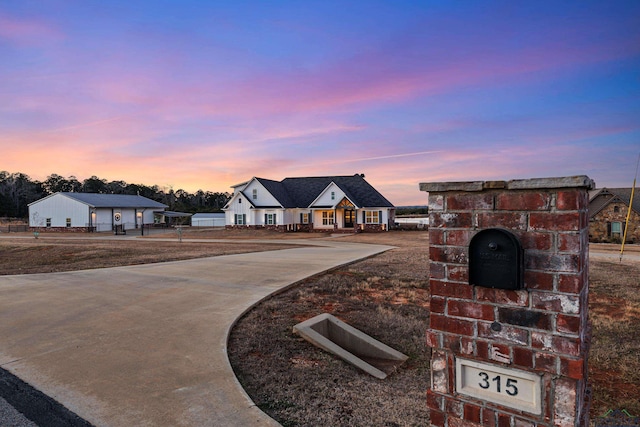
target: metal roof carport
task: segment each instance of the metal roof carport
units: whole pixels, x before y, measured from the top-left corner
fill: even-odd
[[[159,216],[159,223],[163,223],[167,225],[167,226],[171,226],[175,224],[176,219],[181,218],[187,218],[192,216],[192,214],[188,213],[172,211],[154,211],[154,215]]]

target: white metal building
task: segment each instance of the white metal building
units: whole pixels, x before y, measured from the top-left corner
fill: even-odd
[[[195,213],[191,218],[191,227],[225,227],[225,213]]]
[[[109,231],[117,227],[126,230],[139,228],[142,224],[154,224],[154,211],[163,212],[168,206],[144,197],[135,195],[59,192],[29,204],[29,226],[35,230],[80,231]]]

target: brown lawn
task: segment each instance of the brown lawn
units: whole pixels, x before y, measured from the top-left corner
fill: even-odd
[[[133,239],[128,236],[114,236],[109,233],[74,234],[54,233],[41,233],[37,239],[28,233],[16,233],[16,237],[12,239],[13,234],[3,234],[0,240],[0,275],[57,272],[171,261],[288,248],[296,245],[245,241],[215,242],[180,242],[175,232],[166,232],[147,237]],[[196,238],[207,239],[216,239],[221,237],[208,235],[203,233]],[[189,233],[183,233],[183,239],[193,236]],[[159,241],[165,238],[169,241]]]

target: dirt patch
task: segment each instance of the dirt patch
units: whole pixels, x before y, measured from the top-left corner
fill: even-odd
[[[621,298],[608,296],[596,293],[592,293],[590,296],[590,314],[603,321],[607,320],[610,321],[622,322],[627,321],[636,321],[640,320],[640,307],[625,299]]]

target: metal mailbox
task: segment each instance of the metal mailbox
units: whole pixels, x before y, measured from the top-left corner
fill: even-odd
[[[522,289],[524,285],[524,252],[518,238],[508,230],[497,228],[481,230],[471,240],[469,247],[469,285],[512,290]]]

